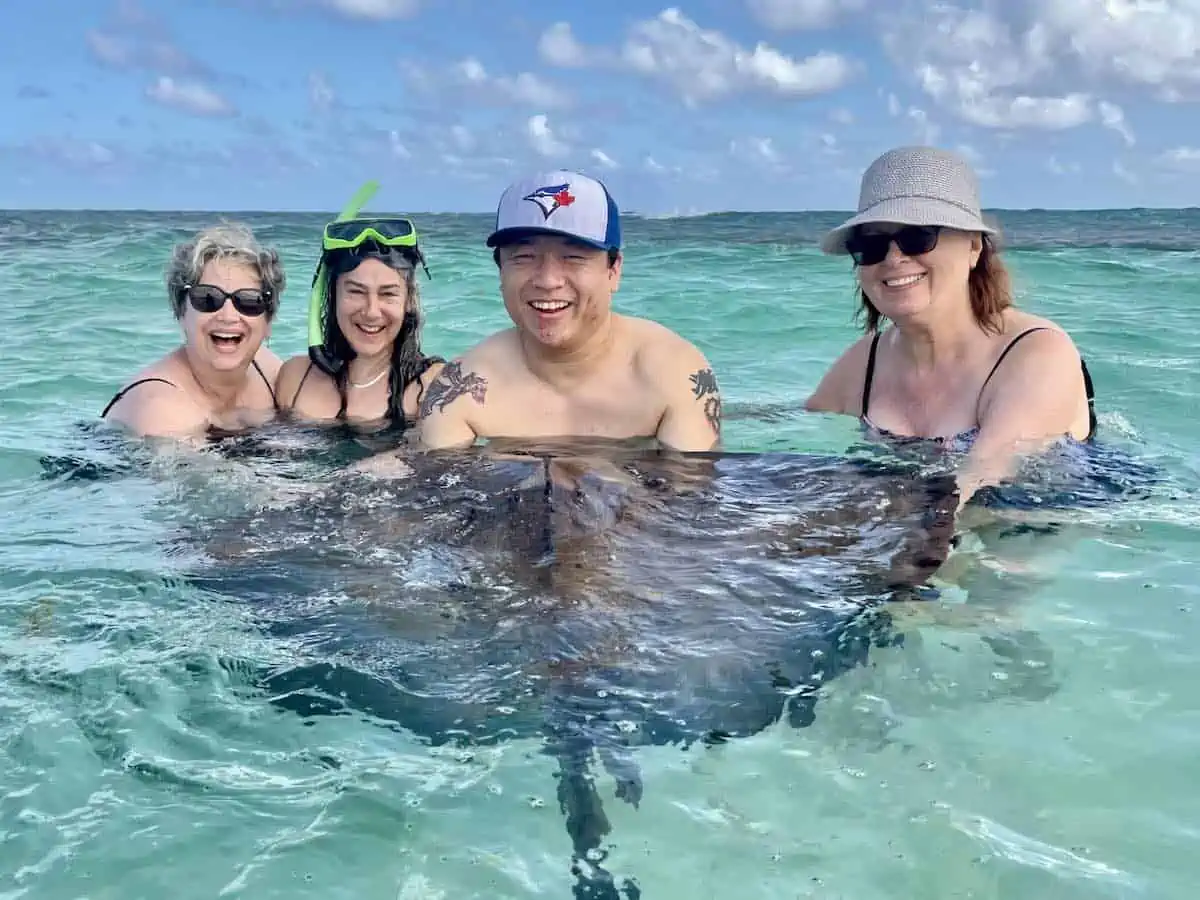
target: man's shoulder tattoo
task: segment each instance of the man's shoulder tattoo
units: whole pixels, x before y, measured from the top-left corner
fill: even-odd
[[[710,366],[697,371],[690,376],[693,393],[698,400],[703,400],[705,417],[715,433],[719,436],[721,432],[721,421],[722,401],[719,387],[714,371]]]
[[[445,365],[437,377],[428,388],[422,398],[419,409],[419,417],[424,418],[435,410],[442,411],[451,403],[460,397],[468,395],[481,405],[485,402],[488,384],[486,379],[473,371],[464,373],[460,361],[451,361]]]

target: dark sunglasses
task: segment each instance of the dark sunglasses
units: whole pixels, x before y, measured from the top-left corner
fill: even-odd
[[[928,253],[936,247],[941,230],[940,226],[905,226],[891,233],[864,233],[858,230],[847,239],[846,248],[858,266],[871,266],[882,262],[888,254],[890,244],[894,242],[902,254],[911,257]]]
[[[214,285],[201,284],[185,286],[185,293],[192,308],[201,313],[214,313],[221,309],[228,300],[232,300],[234,307],[238,313],[246,316],[255,317],[262,315],[270,309],[270,292],[250,288],[240,289],[230,293]]]

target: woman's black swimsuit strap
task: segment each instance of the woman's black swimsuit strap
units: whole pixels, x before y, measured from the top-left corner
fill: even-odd
[[[868,417],[869,401],[876,360],[877,348],[883,332],[877,332],[871,342],[867,361],[861,406],[861,416],[865,421]]]
[[[314,367],[314,363],[310,361],[296,388],[291,403],[291,407],[294,408],[298,399],[300,393],[309,375],[312,371]]]
[[[117,392],[105,407],[100,417],[105,418],[114,405],[120,401],[126,394],[136,387],[143,384],[157,382],[173,387],[178,387],[172,381],[159,377],[148,377],[134,381]],[[262,378],[271,396],[274,408],[278,412],[279,406],[275,392],[269,380],[256,360],[252,360],[252,364],[254,368]]]
[[[883,333],[877,331],[870,345],[863,388],[861,411],[861,417],[866,420],[868,415],[871,387],[875,368],[878,343]],[[1095,392],[1093,382],[1085,360],[1081,356],[1081,367],[1085,385],[1085,390],[1089,411],[1089,432],[1085,441],[1093,438],[1097,429],[1097,419],[1095,411]],[[1011,349],[1027,335],[1038,331],[1049,330],[1046,326],[1038,326],[1026,330],[1015,336],[1002,351],[980,389],[980,396]]]
[[[126,386],[114,395],[102,412],[100,417],[105,418],[113,406],[121,400],[129,391],[138,386],[146,383],[159,382],[173,387],[177,387],[173,383],[163,378],[157,377],[147,377],[133,382]]]
[[[1091,440],[1095,435],[1097,428],[1097,417],[1095,411],[1095,392],[1093,382],[1085,360],[1081,357],[1081,369],[1085,386],[1085,394],[1087,401],[1089,413],[1089,431],[1084,441]],[[1044,326],[1038,326],[1025,330],[1014,337],[1004,349],[998,358],[980,390],[980,396],[1010,350],[1022,339],[1029,334],[1039,331],[1052,330]]]
[[[277,413],[280,408],[274,388],[256,360],[252,360],[252,365],[257,372],[262,377],[263,381],[267,388],[272,400],[273,407]]]

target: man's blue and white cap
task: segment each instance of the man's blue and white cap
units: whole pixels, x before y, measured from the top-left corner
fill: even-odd
[[[498,204],[494,232],[487,238],[487,246],[495,247],[510,240],[533,234],[552,234],[571,238],[603,250],[620,249],[621,233],[618,207],[605,186],[598,180],[574,171],[557,170],[533,175],[511,184],[503,193]]]

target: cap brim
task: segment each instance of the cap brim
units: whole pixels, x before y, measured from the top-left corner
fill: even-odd
[[[939,226],[963,231],[995,234],[997,230],[969,211],[951,203],[931,198],[913,198],[909,197],[884,200],[855,215],[825,235],[819,246],[824,253],[834,255],[847,253],[846,242],[853,230],[860,225],[885,223],[902,225]]]
[[[487,237],[486,246],[493,248],[524,238],[539,235],[550,235],[560,237],[579,244],[597,249],[606,251],[614,248],[606,244],[588,239],[567,231],[551,228],[542,228],[530,226],[524,226],[497,230]]]

